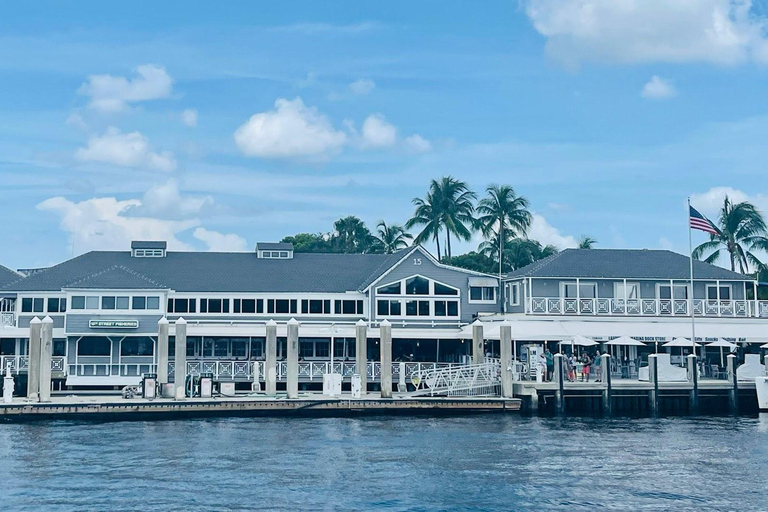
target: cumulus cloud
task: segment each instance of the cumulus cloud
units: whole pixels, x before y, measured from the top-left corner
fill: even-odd
[[[236,234],[225,234],[212,230],[210,230],[200,227],[194,230],[193,236],[207,245],[209,251],[222,252],[242,252],[247,251],[247,243],[245,239]]]
[[[146,167],[167,172],[173,171],[176,167],[176,161],[173,153],[169,151],[153,152],[150,147],[148,139],[139,132],[122,133],[116,127],[109,127],[103,136],[93,136],[89,139],[87,147],[78,149],[75,155],[78,160],[104,163],[126,167]]]
[[[255,114],[244,124],[237,129],[234,135],[235,143],[244,155],[266,158],[315,157],[338,152],[347,142],[346,132],[335,130],[329,119],[315,108],[305,106],[300,97],[293,100],[281,99],[276,100],[274,110]]]
[[[690,195],[691,205],[715,222],[726,196],[734,203],[746,201],[751,203],[764,213],[768,212],[768,196],[761,194],[748,194],[741,190],[730,187],[713,187],[705,192]]]
[[[768,40],[765,35],[768,23],[765,17],[754,15],[751,0],[687,0],[683,1],[651,0],[523,0],[525,11],[537,31],[547,38],[546,51],[554,58],[570,66],[576,66],[584,61],[623,63],[670,62],[705,62],[723,65],[735,65],[749,61],[768,62]]]
[[[660,77],[655,74],[644,86],[641,92],[641,97],[648,99],[666,99],[675,96],[677,92],[671,81]]]
[[[189,246],[178,239],[176,235],[198,225],[199,221],[195,219],[177,221],[127,215],[131,210],[141,206],[141,201],[136,199],[118,200],[114,197],[92,198],[77,203],[62,197],[52,197],[36,205],[39,210],[52,212],[60,216],[62,229],[70,235],[71,242],[78,254],[92,250],[127,250],[131,240],[167,240],[170,249],[179,250],[191,250]]]
[[[373,91],[375,87],[375,81],[368,79],[359,79],[349,85],[349,89],[353,94],[358,95],[366,95]]]
[[[388,123],[384,117],[379,114],[367,116],[362,127],[362,142],[365,147],[380,148],[393,146],[396,142],[397,138],[397,130],[394,125]]]
[[[157,217],[168,219],[182,219],[200,216],[213,209],[215,202],[211,196],[187,196],[180,193],[178,181],[170,178],[167,182],[155,185],[145,192],[140,206],[130,212],[134,215],[141,215]]]
[[[418,134],[413,134],[413,135],[406,137],[404,141],[405,148],[410,152],[419,153],[431,151],[432,147],[431,143]]]
[[[182,113],[182,120],[185,125],[189,127],[196,127],[198,122],[198,114],[197,110],[193,109],[185,109]]]
[[[578,244],[576,237],[569,235],[564,235],[556,228],[548,223],[545,217],[534,212],[532,215],[532,222],[528,232],[528,237],[538,241],[543,245],[553,245],[559,249],[576,247]]]
[[[85,83],[79,89],[79,93],[90,97],[89,107],[104,112],[113,112],[124,110],[130,103],[166,98],[171,95],[173,80],[163,67],[147,64],[136,67],[134,78],[109,75],[91,75]]]

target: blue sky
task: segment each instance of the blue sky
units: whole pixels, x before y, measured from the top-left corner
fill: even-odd
[[[131,239],[164,238],[177,250],[249,250],[258,241],[272,241],[294,233],[327,231],[338,217],[355,213],[373,227],[379,219],[402,224],[412,212],[411,198],[423,195],[431,178],[450,174],[466,181],[481,195],[488,183],[508,183],[529,199],[536,215],[531,237],[564,248],[585,233],[599,240],[599,247],[649,247],[687,251],[685,197],[711,216],[725,193],[768,209],[765,164],[768,151],[768,48],[766,3],[741,0],[662,1],[658,0],[530,0],[498,2],[295,2],[157,3],[51,2],[0,4],[0,200],[3,210],[0,263],[14,268],[45,266],[91,249],[127,249]],[[460,245],[461,250],[473,249],[479,240]]]

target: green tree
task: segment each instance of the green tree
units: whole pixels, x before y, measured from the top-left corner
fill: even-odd
[[[334,224],[334,228],[333,243],[338,252],[345,253],[363,253],[370,252],[375,240],[362,220],[355,216],[348,216],[337,220]]]
[[[694,249],[693,256],[698,259],[704,258],[705,262],[713,264],[718,262],[725,252],[730,260],[730,266],[732,271],[738,270],[742,273],[748,273],[750,263],[757,270],[763,269],[764,265],[756,255],[755,251],[764,251],[768,249],[768,230],[762,215],[755,206],[747,202],[734,203],[726,196],[720,211],[717,224],[719,233],[710,235],[710,240],[701,244]],[[705,252],[709,255],[704,257]]]
[[[512,186],[491,184],[486,188],[487,196],[478,203],[477,210],[479,216],[477,220],[483,233],[487,237],[492,233],[496,233],[497,244],[495,248],[497,252],[498,268],[499,275],[503,274],[504,248],[505,241],[510,238],[526,236],[532,221],[532,215],[528,209],[529,203],[525,197],[517,196]]]
[[[495,260],[481,253],[473,251],[465,254],[454,256],[450,258],[445,258],[443,261],[447,264],[466,269],[478,272],[493,274],[496,267]]]
[[[508,237],[504,245],[503,262],[502,273],[516,270],[558,252],[557,248],[551,245],[544,246],[538,241],[526,238]],[[478,251],[494,261],[496,271],[498,271],[498,235],[494,231],[489,240],[485,241],[478,246]]]
[[[389,254],[393,253],[408,246],[408,242],[413,239],[413,236],[405,230],[402,226],[395,224],[388,226],[383,219],[377,224],[377,234],[375,238],[383,253]]]
[[[597,240],[591,237],[586,235],[582,235],[579,240],[578,245],[578,249],[593,249],[598,242]]]
[[[294,251],[298,253],[325,253],[334,252],[330,234],[322,233],[313,234],[309,233],[300,233],[295,235],[284,237],[280,242],[292,243],[294,247]]]
[[[432,192],[428,192],[427,196],[423,199],[419,198],[414,198],[412,202],[416,207],[413,217],[407,221],[405,226],[407,230],[417,226],[423,226],[422,230],[414,239],[414,243],[419,244],[423,244],[431,239],[436,242],[437,256],[438,260],[441,260],[441,251],[439,237],[441,230],[441,218],[434,198]]]

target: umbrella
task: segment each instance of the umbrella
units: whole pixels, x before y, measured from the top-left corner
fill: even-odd
[[[586,347],[598,345],[597,342],[589,338],[580,335],[576,335],[570,340],[564,340],[559,343],[563,344],[567,344]]]
[[[621,336],[621,337],[608,341],[605,345],[611,345],[632,346],[646,346],[646,344],[640,341],[630,337],[626,336]]]
[[[727,348],[731,351],[737,347],[737,345],[719,337],[717,341],[711,342],[706,345],[708,347],[720,347],[720,355],[721,367],[725,366],[724,365],[724,361],[723,348]]]
[[[681,347],[681,360],[683,355],[683,348],[688,347],[700,347],[701,345],[697,343],[692,343],[690,339],[678,337],[669,342],[663,344],[662,347]]]

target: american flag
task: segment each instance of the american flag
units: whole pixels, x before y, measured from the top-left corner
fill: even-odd
[[[717,235],[721,233],[718,228],[708,219],[694,208],[691,206],[689,206],[690,212],[690,218],[689,220],[691,228],[704,231],[713,235]]]

